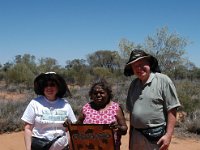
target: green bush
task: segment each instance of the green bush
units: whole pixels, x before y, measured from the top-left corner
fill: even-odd
[[[182,107],[183,105],[183,110],[188,113],[192,112],[199,108],[200,108],[200,85],[199,81],[191,81],[185,80],[175,81],[176,84],[178,96],[180,100]]]

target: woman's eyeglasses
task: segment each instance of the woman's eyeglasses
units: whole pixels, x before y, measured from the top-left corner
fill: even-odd
[[[54,83],[48,83],[44,86],[47,87],[55,87],[57,85]]]

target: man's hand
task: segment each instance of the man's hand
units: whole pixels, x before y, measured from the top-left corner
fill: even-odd
[[[157,143],[159,146],[160,144],[160,146],[159,150],[167,150],[170,144],[171,140],[171,136],[168,136],[166,133],[165,135],[161,137]]]

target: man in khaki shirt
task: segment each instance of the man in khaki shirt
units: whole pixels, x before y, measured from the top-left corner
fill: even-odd
[[[172,136],[176,120],[176,110],[180,105],[179,99],[178,99],[175,87],[170,78],[166,75],[160,73],[160,71],[157,60],[156,58],[146,53],[142,50],[133,50],[130,56],[130,58],[125,67],[124,72],[125,76],[136,75],[137,79],[133,80],[129,88],[126,105],[128,110],[130,113],[130,125],[131,129],[130,136],[130,150],[136,149],[141,150],[166,150],[169,146]],[[144,132],[150,134],[154,132],[160,132],[160,128],[164,130],[159,138],[154,139],[150,139],[144,135]]]

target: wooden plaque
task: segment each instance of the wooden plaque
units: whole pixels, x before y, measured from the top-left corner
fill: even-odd
[[[115,150],[114,141],[114,137],[113,130],[109,128],[109,126],[105,124],[101,125],[95,124],[73,124],[69,126],[69,131],[72,144],[73,150]]]

